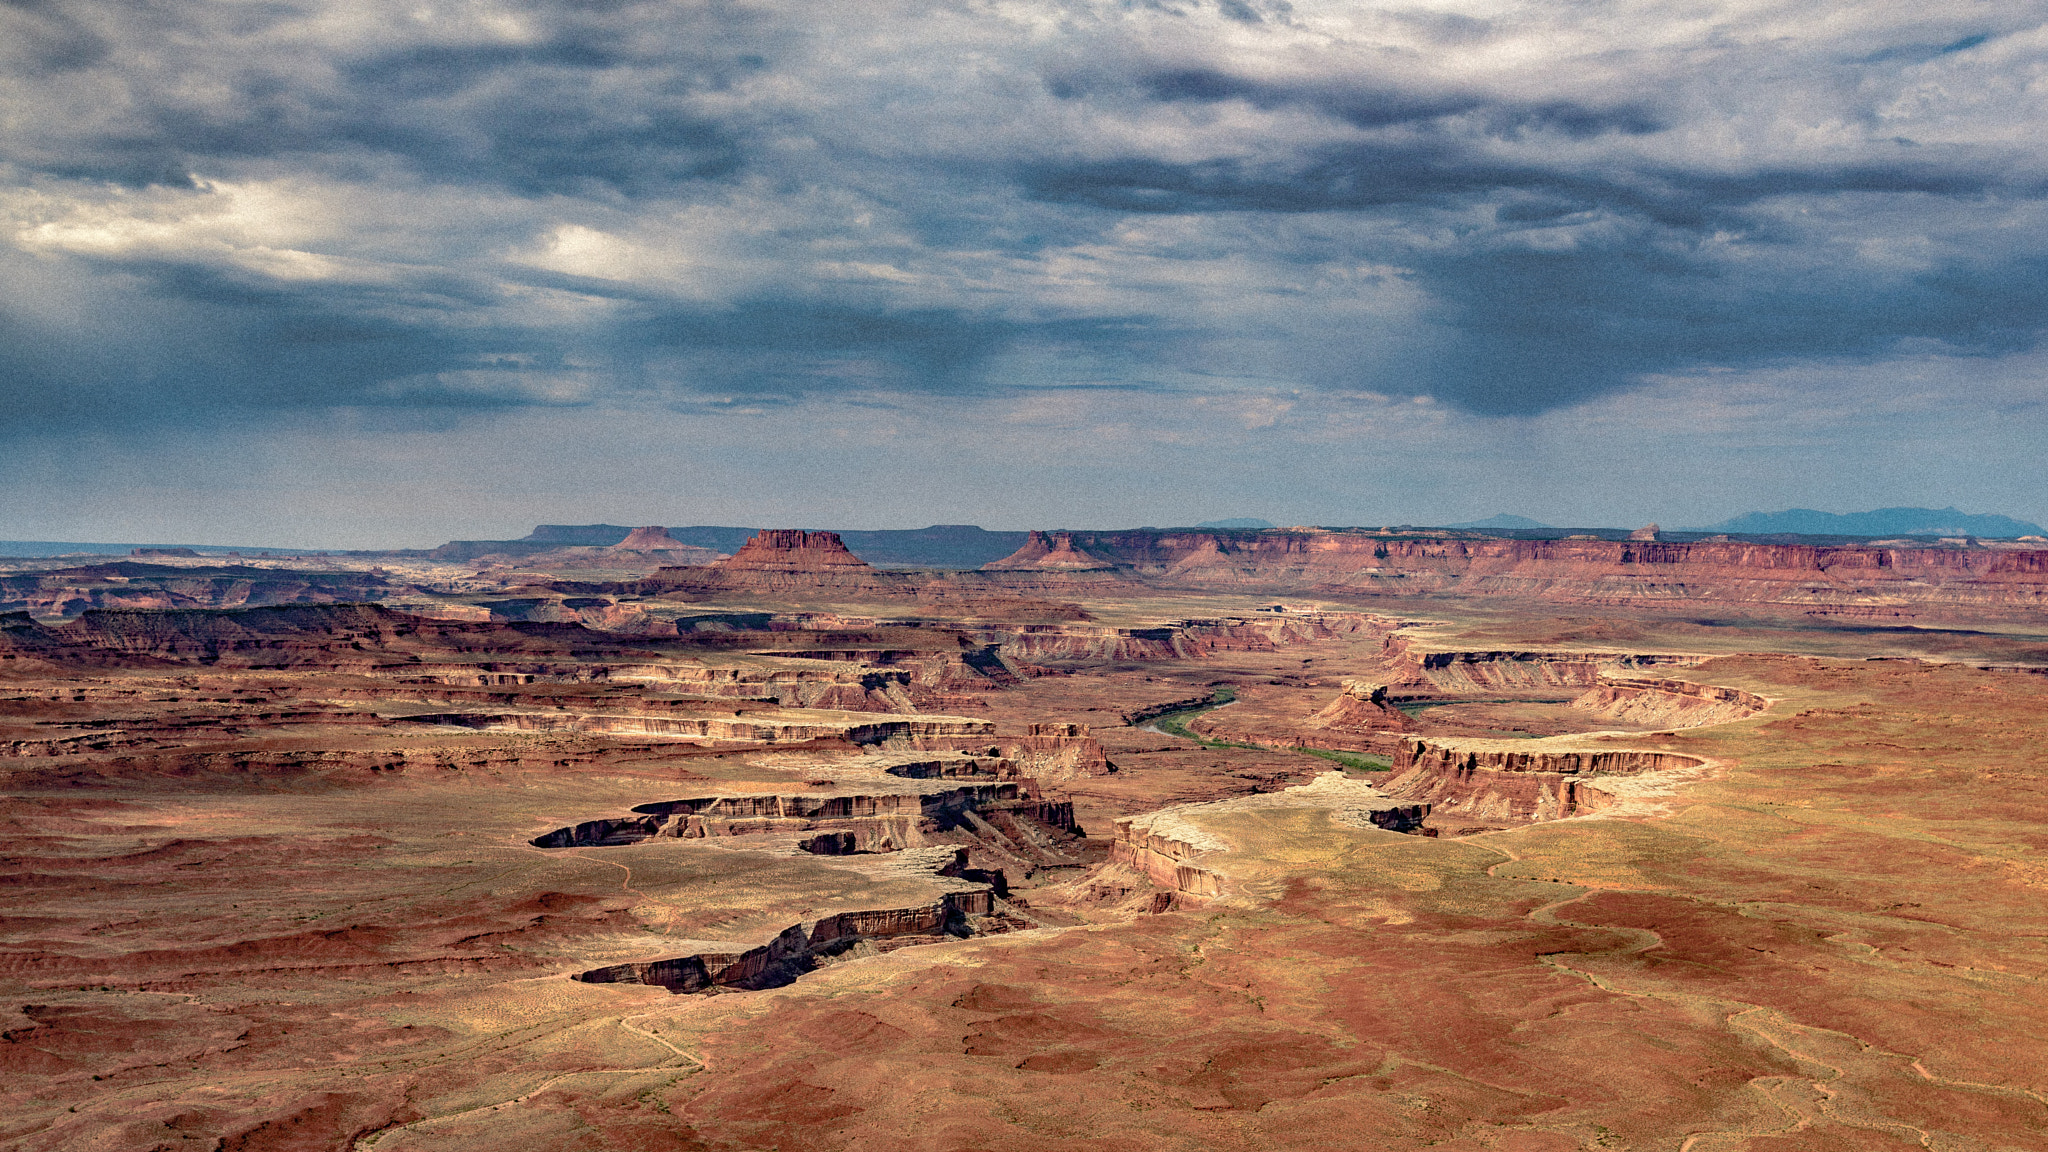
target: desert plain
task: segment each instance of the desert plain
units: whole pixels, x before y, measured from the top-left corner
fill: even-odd
[[[2048,1146],[2048,550],[1485,540],[1459,534],[1278,532],[1037,534],[1013,556],[973,570],[878,570],[825,533],[764,532],[724,559],[682,554],[651,529],[641,557],[584,553],[505,566],[54,562],[0,577],[0,788],[9,898],[0,914],[0,1148],[30,1150],[955,1150],[1314,1149],[2018,1152]]]

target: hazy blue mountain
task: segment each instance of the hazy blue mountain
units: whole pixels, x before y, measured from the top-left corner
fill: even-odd
[[[1966,536],[2007,537],[2044,534],[2040,525],[2000,515],[1964,513],[1953,507],[1941,509],[1894,507],[1859,513],[1836,514],[1810,509],[1790,509],[1774,513],[1752,512],[1711,526],[1710,531],[1752,534],[1790,533],[1820,535],[1889,536]]]
[[[1277,526],[1263,519],[1242,517],[1202,522],[1194,527],[1225,530],[1261,530],[1273,528]]]
[[[1553,526],[1525,517],[1502,513],[1483,520],[1446,525],[1444,527],[1459,529],[1547,529]]]

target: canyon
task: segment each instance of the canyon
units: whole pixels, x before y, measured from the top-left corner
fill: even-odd
[[[0,625],[0,806],[10,907],[0,918],[0,1147],[295,1149],[1028,1149],[1108,1147],[1781,1150],[1850,1148],[2023,1149],[2048,1141],[2041,852],[2048,849],[2048,578],[2034,552],[1402,537],[1369,532],[1034,533],[982,570],[877,569],[832,532],[766,530],[674,565],[668,530],[551,534],[505,564],[224,569],[206,557],[8,573]]]

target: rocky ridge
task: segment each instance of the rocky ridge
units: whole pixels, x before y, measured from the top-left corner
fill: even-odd
[[[1284,529],[1257,533],[1148,531],[1066,533],[1071,551],[1126,569],[1133,577],[1177,587],[1288,590],[1396,597],[1467,596],[1529,598],[1591,605],[1728,603],[1807,611],[1937,612],[1952,609],[2037,610],[2048,606],[2048,549],[1978,549],[1934,547],[1768,545],[1731,541],[1681,543],[1644,540],[1516,540],[1354,530]]]

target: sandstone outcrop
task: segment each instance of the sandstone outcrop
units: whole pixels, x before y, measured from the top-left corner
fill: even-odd
[[[682,549],[688,546],[673,538],[664,526],[643,526],[634,528],[625,539],[610,548],[616,551],[660,551]]]
[[[1127,568],[1134,576],[1174,586],[1419,597],[1450,595],[1506,596],[1595,605],[1684,605],[1703,602],[1762,605],[1799,610],[1854,608],[1906,612],[1996,608],[2037,610],[2048,606],[2048,549],[1774,545],[1729,541],[1684,543],[1603,539],[1525,540],[1366,530],[1283,529],[1252,533],[1145,531],[1069,533],[1074,551]]]
[[[1176,907],[1186,896],[1204,900],[1224,894],[1224,875],[1208,865],[1232,846],[1203,826],[1202,817],[1271,809],[1321,809],[1337,822],[1354,827],[1436,835],[1422,825],[1433,809],[1428,803],[1390,801],[1388,794],[1370,784],[1334,771],[1322,773],[1306,784],[1277,791],[1208,803],[1176,806],[1118,821],[1114,825],[1110,846],[1110,863],[1133,871],[1171,894]]]
[[[1415,739],[1401,744],[1393,765],[1393,778],[1382,788],[1388,796],[1431,805],[1434,812],[1500,825],[1557,819],[1599,811],[1612,805],[1615,797],[1597,787],[1600,776],[1623,776],[1700,767],[1702,760],[1681,754],[1635,750],[1533,750],[1498,741],[1451,744]]]
[[[651,566],[690,566],[705,565],[726,559],[726,555],[711,548],[687,544],[676,539],[662,526],[635,527],[618,543],[605,546],[573,546],[537,551],[519,549],[512,552],[486,553],[471,558],[482,564],[509,564],[516,568],[541,570],[643,568]]]
[[[1388,686],[1382,683],[1362,680],[1345,680],[1343,693],[1329,705],[1314,715],[1309,722],[1311,726],[1346,732],[1405,732],[1414,725],[1405,714],[1388,702]]]
[[[1044,781],[1065,781],[1083,777],[1106,775],[1116,770],[1102,747],[1086,726],[1077,724],[1043,723],[1025,726],[1023,731],[997,735],[919,735],[895,742],[891,746],[920,751],[939,751],[1001,758],[1015,763],[1019,772]]]
[[[827,833],[844,837],[828,854],[894,852],[927,846],[934,835],[965,827],[979,832],[994,815],[1035,821],[1055,836],[1078,835],[1071,802],[1046,800],[1039,796],[1035,780],[1023,779],[918,793],[802,795],[728,795],[642,804],[634,808],[635,815],[588,821],[536,837],[529,843],[540,848],[620,846],[657,838],[695,839],[792,833]]]
[[[1178,895],[1213,898],[1222,893],[1222,879],[1216,872],[1188,862],[1213,849],[1153,832],[1147,828],[1134,828],[1127,822],[1120,822],[1111,843],[1110,858],[1112,862],[1128,866],[1143,874],[1153,883]]]
[[[983,571],[1066,570],[1077,571],[1111,569],[1117,567],[1116,563],[1088,554],[1075,546],[1072,532],[1057,532],[1050,535],[1034,529],[1025,544],[1009,556],[982,566]]]
[[[1589,688],[1601,683],[1603,674],[1611,670],[1685,666],[1699,662],[1699,657],[1677,654],[1582,651],[1507,650],[1433,650],[1427,643],[1408,635],[1391,634],[1370,667],[1389,687],[1450,693],[1565,688]]]
[[[588,983],[646,984],[662,987],[673,993],[701,992],[714,989],[753,990],[785,986],[821,963],[873,940],[913,943],[974,935],[971,917],[986,917],[995,911],[993,889],[948,892],[930,904],[908,908],[875,909],[841,913],[792,925],[768,944],[736,953],[701,953],[665,960],[609,966],[577,974],[574,979]]]
[[[869,600],[914,602],[924,610],[995,619],[1086,620],[1087,614],[1074,604],[1033,599],[1032,588],[1012,586],[977,572],[881,572],[850,552],[836,533],[765,529],[747,541],[732,557],[702,567],[662,567],[647,579],[607,588],[644,595],[686,599],[745,597],[780,599],[799,597],[854,601]]]
[[[1330,612],[1265,618],[1251,617],[1190,618],[1177,623],[1147,628],[1123,628],[1054,624],[977,629],[978,638],[994,646],[1003,658],[1017,663],[1054,665],[1082,662],[1141,662],[1197,659],[1223,652],[1264,652],[1339,636],[1391,631],[1395,622],[1367,613]]]
[[[1604,681],[1573,701],[1572,706],[1605,718],[1638,725],[1668,728],[1696,727],[1744,719],[1768,708],[1769,700],[1744,690],[1672,679],[1618,679]]]
[[[327,604],[366,601],[418,592],[416,588],[375,572],[309,572],[238,565],[179,567],[122,561],[114,563],[0,575],[0,613],[23,612],[40,619],[70,619],[94,609],[158,610],[217,609],[299,604]]]
[[[721,570],[729,572],[800,573],[824,572],[874,574],[874,568],[851,553],[836,533],[770,529],[757,533],[731,557],[719,564]]]

